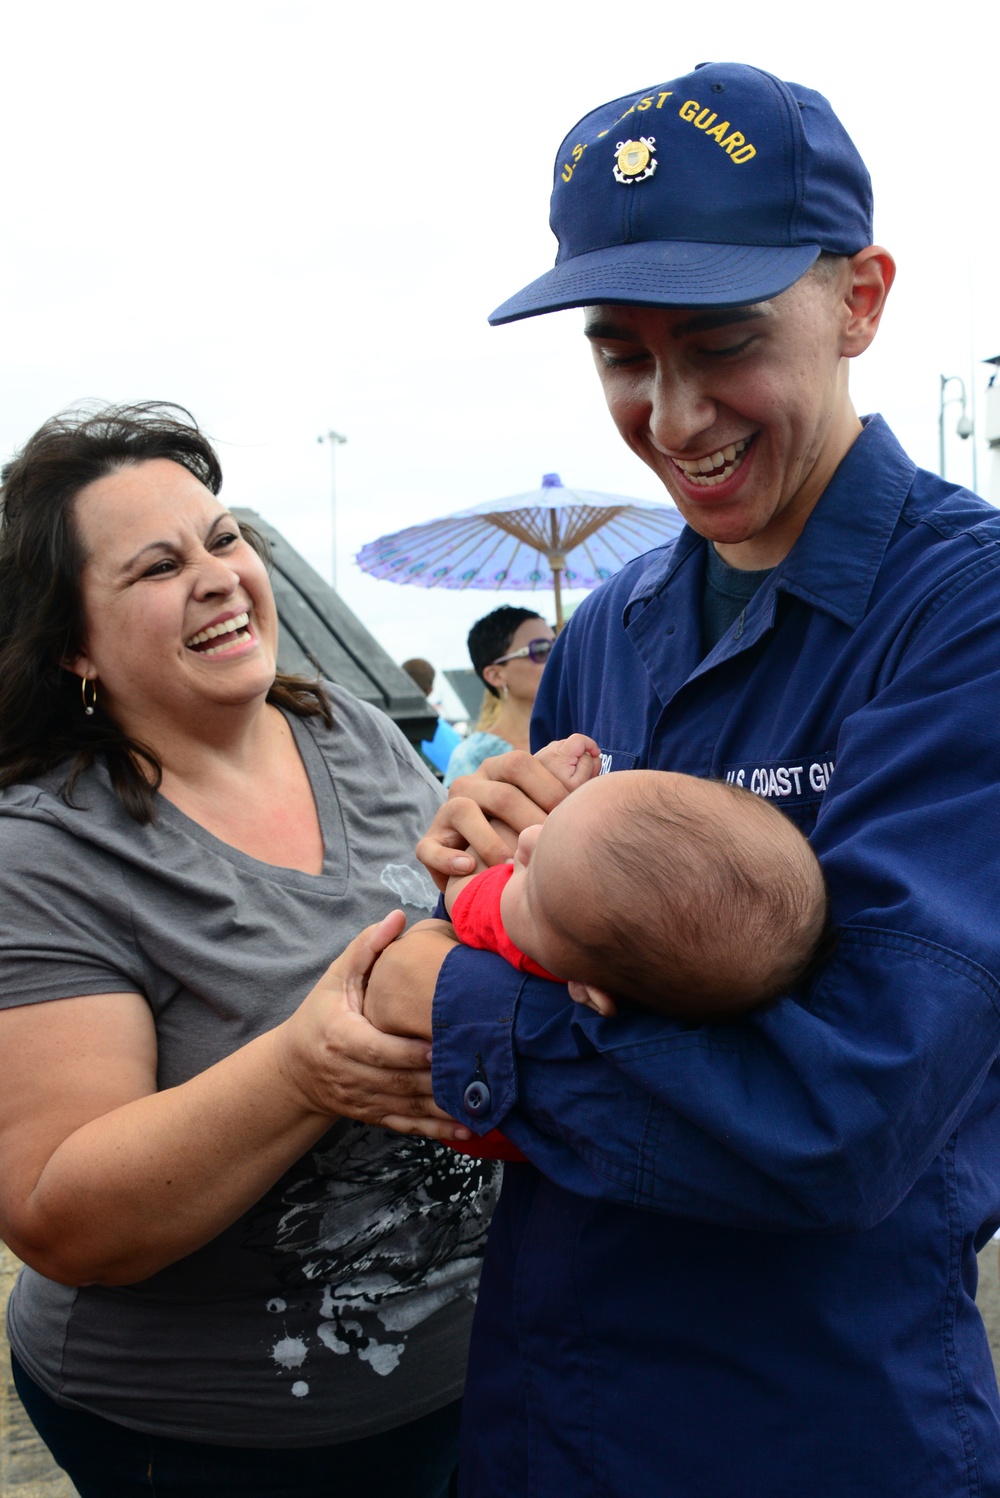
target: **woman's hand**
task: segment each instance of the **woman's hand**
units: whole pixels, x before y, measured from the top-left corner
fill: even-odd
[[[405,916],[398,909],[357,936],[326,972],[295,1013],[280,1029],[283,1043],[279,1058],[284,1079],[308,1111],[328,1117],[341,1115],[408,1134],[420,1134],[439,1139],[452,1137],[456,1126],[433,1102],[428,1049],[430,999],[427,1003],[426,1039],[405,1038],[376,1027],[368,1013],[372,1000],[365,996],[370,983],[378,995],[386,988],[382,966],[404,928]],[[436,974],[428,965],[426,982],[432,1000]],[[408,1037],[424,1031],[405,1026]],[[401,994],[397,994],[393,1011],[399,1013]],[[373,969],[382,981],[374,982]]]
[[[473,775],[456,778],[449,790],[449,798],[441,807],[415,852],[442,890],[450,876],[471,874],[477,865],[473,853],[488,867],[507,861],[512,854],[507,839],[491,826],[491,820],[504,824],[516,836],[527,827],[543,822],[548,814],[569,792],[539,760],[521,750],[485,760]]]

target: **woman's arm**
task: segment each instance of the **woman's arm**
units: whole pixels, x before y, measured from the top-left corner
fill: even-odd
[[[40,1272],[62,1283],[123,1284],[143,1279],[209,1241],[250,1207],[341,1115],[437,1138],[452,1137],[455,1128],[432,1102],[426,1042],[379,1034],[361,1013],[366,975],[380,950],[398,934],[403,916],[397,911],[353,941],[288,1020],[178,1087],[156,1092],[156,1043],[151,1014],[141,995],[109,992],[0,1011],[0,1232],[16,1253]]]

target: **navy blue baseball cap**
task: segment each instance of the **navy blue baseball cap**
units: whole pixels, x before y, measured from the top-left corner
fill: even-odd
[[[608,103],[588,114],[567,136],[556,159],[549,221],[559,243],[555,267],[494,310],[488,321],[498,324],[569,307],[602,304],[734,307],[774,297],[798,280],[824,251],[849,257],[872,242],[872,188],[864,162],[824,96],[744,64],[708,63],[679,78]]]

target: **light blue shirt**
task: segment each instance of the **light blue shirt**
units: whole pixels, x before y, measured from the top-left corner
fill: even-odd
[[[446,789],[456,777],[471,773],[476,770],[483,761],[489,757],[510,752],[512,748],[511,744],[497,735],[482,731],[475,731],[459,744],[452,753],[443,780]]]

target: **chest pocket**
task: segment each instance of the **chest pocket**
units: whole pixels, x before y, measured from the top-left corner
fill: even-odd
[[[834,759],[831,752],[817,755],[769,761],[749,761],[729,763],[723,767],[723,777],[728,782],[742,787],[770,801],[782,810],[804,834],[808,835],[814,828],[820,806],[834,770]]]
[[[638,755],[619,750],[602,748],[600,756],[600,767],[599,774],[602,775],[623,770],[635,769],[638,763]]]

